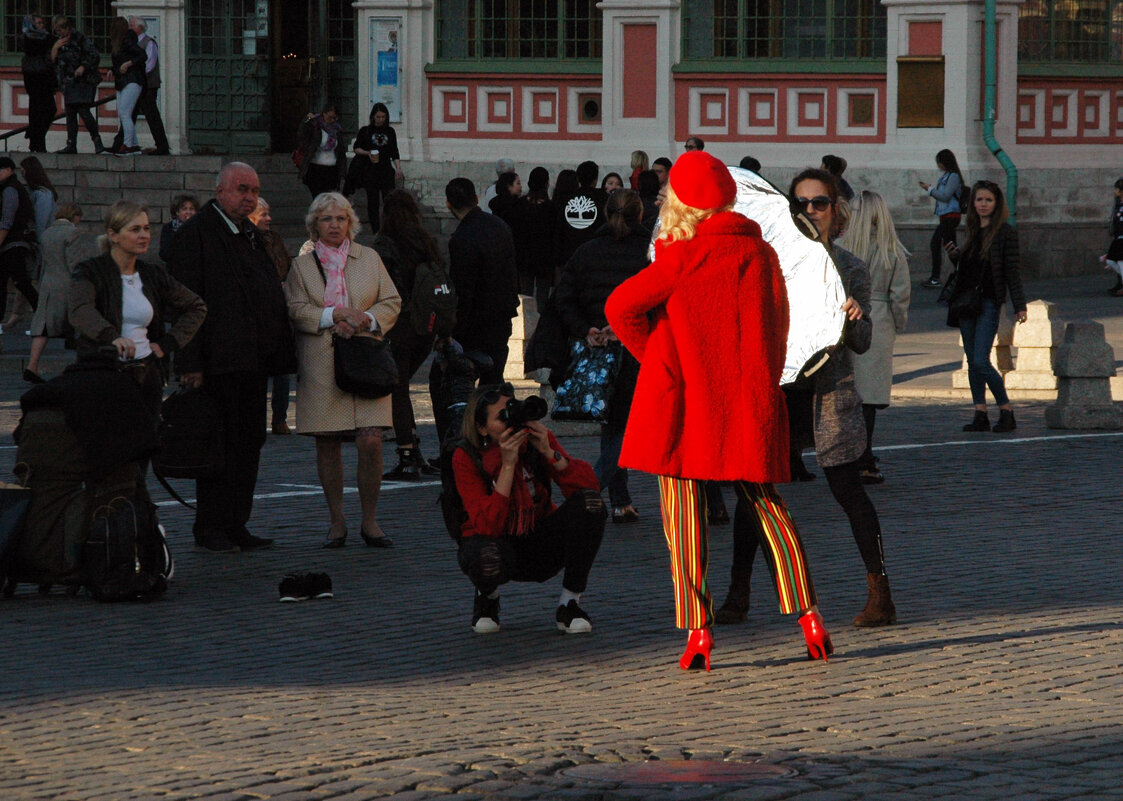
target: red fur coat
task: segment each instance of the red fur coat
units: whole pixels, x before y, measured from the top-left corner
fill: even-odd
[[[774,249],[762,239],[759,225],[736,213],[723,212],[702,221],[693,240],[657,244],[655,262],[616,288],[606,303],[606,316],[620,340],[642,362],[619,464],[655,474],[685,478],[770,483],[789,481],[787,415],[779,381],[784,363],[789,317],[785,284]]]

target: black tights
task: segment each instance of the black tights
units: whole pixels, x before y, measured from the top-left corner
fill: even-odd
[[[830,490],[850,521],[853,535],[868,573],[880,575],[885,573],[880,524],[877,513],[860,480],[858,460],[843,465],[823,468]],[[733,575],[750,574],[759,542],[759,522],[752,509],[739,498],[734,514],[734,534]]]

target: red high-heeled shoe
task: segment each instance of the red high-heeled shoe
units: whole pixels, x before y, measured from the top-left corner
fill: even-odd
[[[826,629],[821,615],[815,609],[807,612],[798,619],[803,631],[807,646],[808,657],[810,660],[821,659],[826,663],[828,655],[833,654],[833,647],[830,636]]]
[[[679,663],[681,669],[688,670],[702,667],[703,661],[706,672],[710,671],[710,655],[713,645],[713,637],[709,628],[691,630],[688,639],[686,649]]]

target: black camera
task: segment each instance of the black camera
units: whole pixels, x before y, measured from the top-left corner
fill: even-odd
[[[498,419],[503,422],[511,429],[516,432],[525,428],[528,422],[540,420],[546,416],[548,409],[546,402],[539,396],[531,395],[522,400],[511,398],[503,409],[499,411]]]

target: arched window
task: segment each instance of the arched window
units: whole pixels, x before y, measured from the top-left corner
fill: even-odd
[[[683,0],[683,60],[751,60],[755,64],[770,59],[778,62],[805,61],[852,61],[856,59],[884,60],[886,49],[886,10],[878,0]]]
[[[553,61],[597,61],[601,58],[602,16],[595,0],[436,0],[437,58],[442,61],[521,61],[530,60]]]
[[[119,15],[113,7],[112,0],[61,0],[45,3],[40,0],[3,0],[3,11],[0,15],[0,54],[22,54],[21,37],[23,16],[33,13],[45,15],[49,18],[58,14],[68,16],[75,22],[75,27],[88,37],[104,55],[109,52],[108,30],[110,21]]]
[[[1019,58],[1022,63],[1118,64],[1123,58],[1123,0],[1030,0],[1019,7]]]

